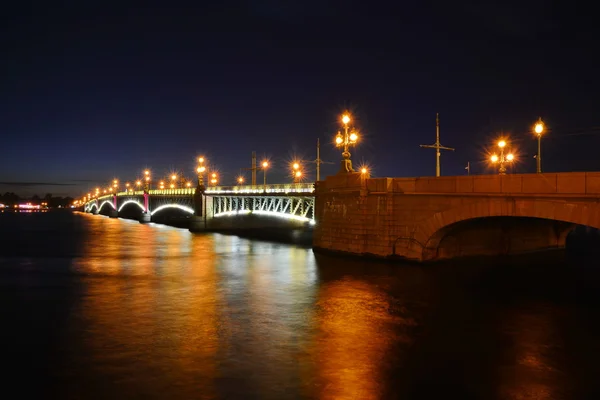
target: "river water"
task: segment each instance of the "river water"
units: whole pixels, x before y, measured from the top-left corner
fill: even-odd
[[[307,247],[215,234],[193,234],[183,229],[69,212],[0,214],[0,350],[4,398],[117,399],[582,399],[600,398],[598,357],[600,353],[600,280],[594,264],[567,264],[560,253],[545,261],[535,258],[509,264],[505,260],[444,263],[431,266],[403,265],[316,255]]]

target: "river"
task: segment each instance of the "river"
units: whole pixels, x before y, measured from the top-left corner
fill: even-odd
[[[119,399],[577,399],[600,398],[598,357],[600,353],[600,265],[567,263],[562,252],[545,259],[533,256],[509,264],[506,260],[455,262],[424,266],[315,255],[309,247],[214,234],[193,234],[182,228],[59,211],[27,214],[0,213],[0,329],[3,391],[8,398]]]

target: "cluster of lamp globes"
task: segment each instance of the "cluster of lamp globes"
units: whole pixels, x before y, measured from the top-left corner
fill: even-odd
[[[500,163],[501,165],[505,163],[510,163],[515,161],[515,156],[511,153],[504,155],[504,149],[508,143],[504,140],[500,140],[497,144],[500,149],[500,154],[499,156],[495,154],[491,155],[490,160],[493,164]],[[545,130],[545,126],[541,118],[534,124],[533,130],[539,141]],[[536,156],[539,164],[540,157],[539,152]],[[538,173],[540,170],[539,165],[538,166]]]
[[[356,144],[358,140],[358,134],[355,130],[349,131],[349,125],[351,118],[349,114],[343,114],[341,120],[344,126],[344,133],[338,131],[338,134],[336,135],[335,142],[338,147],[344,146],[347,152],[347,146],[352,144]]]
[[[198,160],[198,164],[199,164],[196,170],[198,174],[199,181],[202,181],[204,173],[207,172],[207,168],[204,163],[205,163],[205,158],[203,157],[199,157]],[[210,181],[209,181],[212,185],[216,185],[218,181],[218,174],[214,172],[210,175]]]

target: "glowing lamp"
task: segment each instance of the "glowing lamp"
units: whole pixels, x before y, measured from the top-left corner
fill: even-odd
[[[514,155],[512,154],[508,154],[506,158],[508,162],[509,161],[513,161],[514,159]]]
[[[346,126],[350,121],[350,116],[346,114],[345,113],[342,117],[342,121]]]
[[[541,121],[537,123],[536,123],[534,127],[534,130],[536,134],[541,135],[543,133],[544,129],[544,125]]]
[[[504,148],[506,146],[506,142],[504,140],[500,140],[498,143],[498,145],[500,148]]]
[[[496,163],[498,160],[498,156],[496,155],[492,155],[491,157],[491,161],[492,163]]]
[[[359,136],[355,133],[351,133],[349,139],[350,137],[350,141],[355,142],[357,141],[358,137]]]

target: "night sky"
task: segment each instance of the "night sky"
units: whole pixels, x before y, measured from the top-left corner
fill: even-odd
[[[376,176],[430,176],[435,174],[435,151],[418,147],[435,142],[435,113],[440,112],[442,144],[457,149],[442,155],[442,175],[463,175],[468,161],[476,174],[493,172],[484,160],[487,150],[503,131],[518,159],[517,172],[535,172],[536,143],[530,127],[541,116],[550,129],[543,141],[544,172],[600,170],[600,91],[598,41],[600,32],[591,9],[580,9],[572,2],[558,8],[542,1],[479,1],[461,5],[456,2],[388,2],[388,8],[379,8],[375,3],[279,0],[242,2],[216,1],[213,6],[193,7],[172,1],[113,7],[104,2],[31,2],[2,9],[2,83],[0,93],[0,192],[13,191],[23,195],[52,193],[77,195],[115,178],[132,181],[148,166],[156,179],[178,170],[192,177],[197,155],[204,155],[221,172],[221,183],[230,185],[243,167],[249,167],[253,150],[274,164],[267,176],[271,183],[288,181],[288,161],[295,156],[314,161],[316,141],[321,138],[322,159],[335,163],[323,165],[323,176],[337,172],[341,153],[332,145],[342,111],[350,110],[362,135],[360,144],[351,151],[354,163],[367,162]],[[308,178],[315,179],[314,164],[306,164]]]

